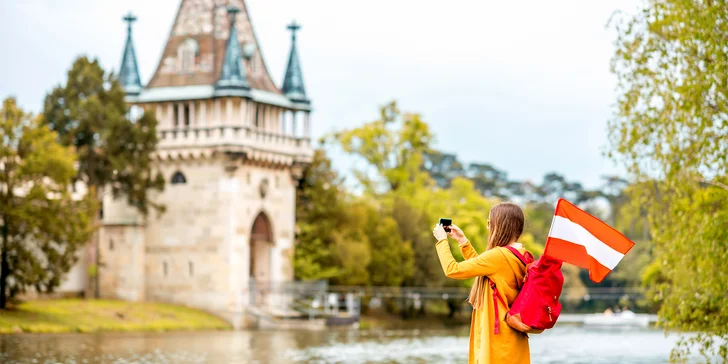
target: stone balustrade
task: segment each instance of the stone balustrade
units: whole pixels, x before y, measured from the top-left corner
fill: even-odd
[[[258,151],[281,154],[289,156],[295,156],[310,157],[312,153],[310,138],[266,131],[253,127],[230,125],[203,127],[162,129],[158,130],[159,140],[159,150],[194,148],[233,147],[243,147]]]

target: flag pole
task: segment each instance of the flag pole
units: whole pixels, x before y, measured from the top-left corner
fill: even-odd
[[[556,215],[556,211],[558,208],[559,203],[561,200],[560,198],[557,202],[554,212],[554,217],[552,217],[552,220],[547,238],[547,240],[544,249],[544,254],[542,255],[548,255],[546,254],[547,250],[549,237],[550,237],[553,229],[555,217]]]

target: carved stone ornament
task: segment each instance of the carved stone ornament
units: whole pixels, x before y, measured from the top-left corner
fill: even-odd
[[[265,198],[268,192],[269,188],[269,183],[268,179],[263,179],[260,184],[259,187],[259,191],[261,198]]]

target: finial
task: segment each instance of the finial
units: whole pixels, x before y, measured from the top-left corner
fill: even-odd
[[[232,5],[227,7],[227,13],[229,14],[230,18],[230,22],[231,26],[234,25],[236,16],[241,10],[240,8],[236,7]]]
[[[220,76],[216,84],[216,92],[220,92],[229,94],[234,93],[238,95],[245,94],[250,90],[250,86],[247,81],[245,66],[241,57],[242,53],[238,37],[238,33],[235,24],[235,16],[241,9],[230,5],[227,9],[230,19],[229,23],[230,29],[226,45]]]
[[[287,29],[291,31],[292,35],[292,39],[296,40],[295,39],[296,37],[296,33],[301,27],[294,19],[287,27]]]
[[[124,21],[128,23],[128,27],[129,31],[131,31],[132,23],[136,21],[137,19],[137,18],[130,10],[129,13],[125,16],[123,18]]]

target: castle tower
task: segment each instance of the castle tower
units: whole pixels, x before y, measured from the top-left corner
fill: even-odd
[[[99,275],[102,296],[178,303],[198,307],[229,318],[237,325],[246,305],[252,304],[248,289],[254,281],[258,287],[292,280],[296,185],[302,169],[313,158],[309,135],[311,106],[305,92],[295,40],[298,24],[290,25],[293,43],[282,88],[276,87],[268,73],[243,0],[182,0],[159,64],[149,83],[142,89],[132,41],[131,25],[136,18],[130,15],[124,18],[128,23],[128,35],[119,76],[129,104],[155,113],[158,120],[159,147],[156,153],[157,167],[168,181],[165,190],[152,198],[166,206],[166,212],[159,217],[153,212],[145,221],[121,199],[105,197]]]

